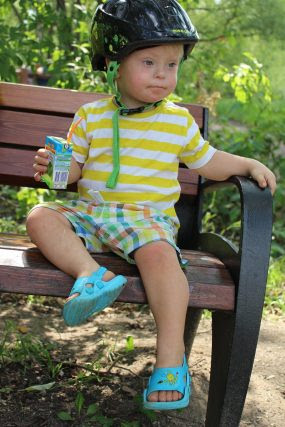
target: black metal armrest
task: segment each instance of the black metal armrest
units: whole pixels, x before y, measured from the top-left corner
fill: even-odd
[[[241,227],[240,244],[238,249],[226,239],[214,233],[200,233],[198,239],[198,245],[200,249],[208,251],[219,257],[229,269],[236,284],[244,283],[246,293],[251,289],[254,291],[248,294],[248,298],[256,299],[256,293],[262,293],[264,298],[264,288],[251,285],[255,284],[266,283],[270,251],[272,228],[272,196],[269,188],[261,189],[256,182],[249,178],[238,176],[233,176],[226,181],[219,182],[215,181],[206,181],[200,185],[202,193],[219,189],[226,186],[233,185],[237,186],[240,194],[241,204]],[[246,286],[250,283],[251,286]]]

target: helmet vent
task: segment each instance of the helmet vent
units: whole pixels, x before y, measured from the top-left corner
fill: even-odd
[[[174,8],[173,6],[167,6],[166,9],[167,14],[170,16],[177,16],[177,12]]]

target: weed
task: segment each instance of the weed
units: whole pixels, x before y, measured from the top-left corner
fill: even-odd
[[[98,426],[102,426],[107,427],[112,426],[114,422],[114,419],[104,416],[101,412],[98,404],[96,403],[89,404],[87,407],[85,404],[85,399],[83,394],[80,390],[76,396],[74,404],[74,411],[72,412],[61,411],[56,414],[58,418],[63,421],[83,421],[85,425],[90,425],[90,423],[96,422]]]
[[[19,332],[24,329],[19,327],[13,321],[9,320],[4,323],[5,324],[3,336],[0,342],[0,363],[2,366],[7,363],[17,363],[24,367],[24,371],[30,366],[31,362],[36,362],[43,366],[46,366],[50,377],[54,380],[60,372],[63,364],[62,362],[54,362],[52,357],[51,352],[55,347],[55,345],[51,343],[43,343],[39,338],[28,333]]]
[[[42,375],[36,378],[41,378],[42,382],[25,385],[25,389],[20,386],[17,390],[8,386],[3,386],[0,391],[4,396],[16,391],[22,394],[35,393],[45,396],[49,393],[57,395],[74,390],[74,400],[71,409],[59,408],[55,411],[55,416],[60,420],[75,425],[93,426],[92,425],[107,427],[115,425],[122,427],[139,427],[141,423],[137,420],[123,420],[106,416],[100,407],[98,402],[90,402],[85,395],[91,382],[99,383],[109,377],[112,383],[112,375],[111,370],[121,358],[128,358],[135,348],[133,336],[127,336],[124,341],[124,346],[117,347],[117,341],[108,348],[104,343],[100,348],[96,360],[82,365],[69,361],[55,361],[53,357],[54,344],[47,342],[43,343],[39,338],[28,333],[27,328],[18,326],[14,321],[7,321],[0,342],[0,365],[17,363],[18,367],[23,367],[23,377],[35,361],[42,372],[47,372],[52,381],[46,381],[47,375]],[[156,419],[156,415],[151,411],[143,410],[140,396],[134,396],[136,409],[141,414],[152,421]],[[76,367],[76,374],[72,369],[72,377],[62,378],[62,369],[69,366]]]
[[[85,404],[85,398],[82,392],[80,390],[76,396],[74,404],[74,410],[68,412],[66,411],[60,411],[56,414],[58,418],[63,421],[77,422],[84,423],[82,424],[88,426],[94,425],[106,427],[112,426],[117,420],[103,415],[98,404],[94,402],[88,405]],[[140,427],[140,422],[136,420],[131,421],[121,421],[120,427]],[[156,419],[155,413],[154,415],[152,411],[144,411],[145,415],[152,421]],[[141,403],[138,404],[141,406]]]
[[[130,352],[134,350],[134,340],[132,336],[128,336],[126,339],[126,349],[125,347],[126,352]]]
[[[154,422],[155,421],[157,417],[155,412],[151,410],[145,409],[143,406],[143,399],[141,395],[136,395],[134,398],[134,400],[136,404],[139,411],[143,414],[152,422]]]

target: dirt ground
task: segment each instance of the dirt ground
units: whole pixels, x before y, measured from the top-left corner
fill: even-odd
[[[63,323],[60,304],[56,303],[46,306],[33,304],[29,306],[22,299],[18,300],[2,297],[0,320],[0,337],[3,337],[4,319],[14,320],[20,331],[39,337],[42,342],[53,342],[58,348],[53,354],[55,359],[68,361],[69,365],[64,365],[54,381],[47,377],[40,365],[35,362],[24,370],[19,364],[13,363],[2,368],[0,379],[0,423],[1,427],[24,426],[91,426],[111,425],[123,427],[152,426],[189,426],[198,427],[204,425],[210,364],[211,330],[210,320],[205,319],[201,321],[191,356],[190,367],[193,377],[193,393],[190,407],[182,411],[170,411],[151,414],[143,412],[140,408],[140,398],[153,364],[155,351],[155,331],[153,321],[146,306],[137,309],[127,304],[116,304],[88,322],[84,327],[68,328]],[[285,372],[284,319],[263,320],[252,377],[240,426],[284,427],[285,415]],[[88,379],[86,371],[81,380],[78,374],[79,367],[99,359],[101,373],[95,381],[93,376]],[[36,392],[23,391],[27,386],[52,382],[56,381],[55,386],[48,391]],[[92,423],[86,414],[85,407],[94,402],[98,403],[101,413]],[[79,388],[82,392],[85,400],[80,415],[75,413],[74,402]],[[60,420],[57,415],[61,410],[71,413],[74,420],[69,422]],[[134,349],[128,352],[124,352],[127,336],[133,337]],[[77,378],[76,386],[67,380],[73,377]],[[65,388],[59,385],[65,382]],[[109,424],[107,418],[113,420]]]

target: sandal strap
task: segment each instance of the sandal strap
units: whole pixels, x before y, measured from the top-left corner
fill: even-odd
[[[95,285],[99,288],[101,289],[104,285],[103,277],[105,273],[108,270],[104,267],[98,267],[100,268],[90,275],[88,279],[89,279],[88,283]]]
[[[89,293],[92,293],[93,287],[88,288],[87,289],[86,284],[91,284],[98,287],[98,288],[102,288],[104,286],[103,277],[105,273],[108,270],[104,267],[99,267],[99,269],[97,270],[89,276],[79,277],[75,282],[70,292],[69,296],[71,296],[76,293],[77,293],[81,294],[84,289]]]
[[[71,296],[76,293],[77,293],[81,294],[85,286],[88,282],[88,277],[79,277],[74,283],[74,284],[70,292],[69,296]]]
[[[187,376],[189,376],[188,365],[184,355],[183,365],[171,368],[155,368],[149,380],[147,392],[147,396],[153,392],[158,391],[177,391],[184,395],[187,382]]]

